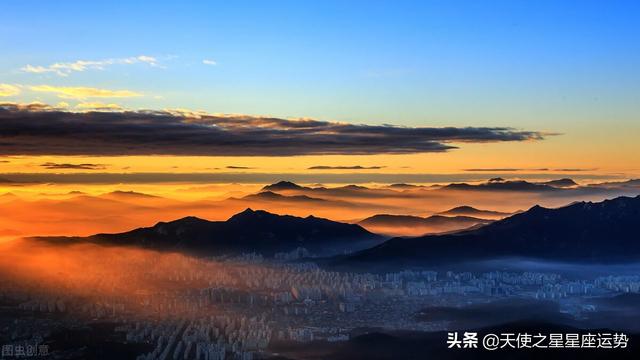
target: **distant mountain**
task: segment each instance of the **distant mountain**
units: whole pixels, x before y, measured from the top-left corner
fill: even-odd
[[[269,185],[263,187],[261,191],[283,192],[297,194],[306,194],[315,197],[329,197],[342,199],[347,198],[378,198],[415,196],[409,195],[399,189],[392,190],[391,188],[370,188],[363,186],[353,184],[336,187],[311,187],[303,186],[287,181],[280,181],[280,182]]]
[[[630,180],[615,182],[609,182],[593,184],[587,185],[590,187],[617,188],[636,188],[640,187],[640,179],[630,179]]]
[[[421,188],[424,186],[410,184],[402,183],[394,183],[396,184],[391,184],[387,186],[387,188],[401,190],[405,190],[412,189]]]
[[[263,191],[256,193],[247,195],[239,198],[233,197],[228,198],[227,201],[238,203],[238,205],[254,207],[263,207],[266,209],[280,209],[290,207],[295,207],[302,210],[306,207],[317,210],[321,209],[333,209],[337,208],[346,209],[354,209],[363,206],[359,204],[332,198],[326,199],[303,194],[287,195],[270,191]]]
[[[305,218],[278,215],[259,210],[246,209],[225,221],[209,221],[194,217],[188,217],[169,222],[161,222],[151,227],[136,229],[125,233],[109,234],[99,234],[87,237],[39,237],[35,239],[64,244],[79,242],[88,242],[109,245],[128,245],[164,251],[180,251],[202,255],[222,255],[255,252],[271,255],[276,252],[290,251],[298,247],[304,247],[317,254],[331,254],[365,248],[379,243],[383,238],[364,229],[358,225],[341,223],[311,216]]]
[[[301,190],[307,188],[291,182],[287,181],[279,181],[279,182],[269,185],[263,187],[261,191],[273,191],[294,190]]]
[[[457,183],[453,183],[440,188],[446,190],[477,190],[500,191],[511,191],[534,192],[544,192],[558,190],[556,187],[544,184],[533,183],[521,180],[505,181],[500,178],[495,178],[487,182],[479,184]]]
[[[441,215],[450,216],[465,216],[481,218],[489,219],[502,218],[511,215],[511,213],[500,212],[496,211],[478,209],[470,206],[459,206],[443,212],[438,213]]]
[[[379,214],[362,220],[358,224],[374,232],[396,235],[419,235],[429,233],[438,233],[464,229],[480,224],[490,223],[491,220],[477,218],[465,216],[449,216],[435,215],[425,218],[416,216]]]
[[[141,198],[151,199],[156,198],[160,198],[160,197],[153,195],[138,192],[132,191],[125,191],[117,190],[112,192],[106,193],[102,195],[103,197],[112,198],[119,198],[123,199],[130,198],[128,199]]]
[[[523,257],[547,260],[592,263],[630,262],[640,260],[640,246],[638,226],[640,222],[640,197],[622,197],[597,203],[581,202],[557,209],[549,209],[535,206],[527,211],[473,230],[445,235],[435,235],[412,238],[394,238],[376,247],[359,252],[348,257],[347,262],[398,262],[408,264],[427,264],[456,262],[504,257]]]
[[[262,191],[255,194],[251,194],[243,197],[242,199],[247,200],[275,201],[301,202],[306,203],[325,203],[329,201],[323,199],[310,197],[306,195],[297,195],[289,196],[283,195],[270,191]]]
[[[13,193],[9,192],[8,192],[1,195],[0,194],[0,198],[7,199],[16,199],[19,197]]]
[[[538,183],[538,184],[545,185],[562,188],[578,186],[579,184],[574,181],[573,179],[568,178],[564,178],[562,179],[552,180],[550,181]]]

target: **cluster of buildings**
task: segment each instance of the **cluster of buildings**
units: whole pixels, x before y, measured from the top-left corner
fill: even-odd
[[[110,261],[105,258],[104,273],[77,274],[52,286],[35,282],[15,284],[0,289],[0,301],[14,304],[18,310],[27,312],[68,314],[79,321],[108,321],[117,323],[124,342],[151,344],[154,350],[141,355],[137,359],[237,359],[248,360],[265,353],[273,341],[311,342],[315,340],[344,341],[349,339],[349,331],[355,327],[380,326],[403,329],[425,330],[425,324],[418,324],[412,317],[417,310],[431,304],[469,303],[470,299],[485,299],[512,297],[551,300],[612,295],[627,292],[640,292],[640,276],[610,276],[587,280],[570,280],[554,273],[532,272],[445,272],[409,270],[383,274],[330,271],[324,270],[311,262],[289,262],[280,260],[303,254],[302,250],[281,255],[279,261],[268,261],[256,254],[246,254],[238,257],[221,259],[199,259],[183,257],[157,262],[145,258],[126,272],[112,271]]]
[[[244,316],[216,315],[205,317],[199,317],[191,319],[180,318],[140,321],[118,327],[117,330],[125,333],[126,342],[149,343],[154,345],[153,351],[137,356],[138,360],[173,359],[223,360],[225,359],[252,360],[255,353],[264,351],[268,346],[272,331],[263,318],[248,318]]]

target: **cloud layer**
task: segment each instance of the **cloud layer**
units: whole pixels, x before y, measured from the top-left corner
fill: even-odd
[[[217,115],[178,111],[68,112],[48,107],[43,104],[18,105],[14,104],[0,104],[0,155],[193,155],[216,156],[282,156],[338,154],[401,154],[435,152],[442,152],[457,148],[452,143],[479,143],[513,141],[543,140],[545,133],[533,131],[523,131],[499,127],[477,127],[455,128],[411,127],[360,125],[305,119],[298,120],[242,115]]]

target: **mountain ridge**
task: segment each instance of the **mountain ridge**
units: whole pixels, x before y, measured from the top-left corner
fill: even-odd
[[[67,244],[88,242],[106,245],[125,245],[164,251],[181,251],[202,255],[224,255],[254,252],[271,255],[277,252],[287,252],[302,246],[319,254],[335,252],[350,251],[379,243],[384,237],[368,231],[358,225],[342,223],[310,216],[305,218],[273,214],[266,211],[247,209],[232,216],[227,221],[210,221],[193,216],[189,216],[167,222],[159,222],[152,226],[133,229],[127,232],[110,234],[97,234],[85,237],[33,237],[33,239],[59,244]]]
[[[636,224],[640,223],[640,196],[634,197],[620,197],[600,202],[579,202],[559,208],[549,209],[537,205],[526,211],[475,229],[446,235],[432,235],[410,238],[393,238],[380,245],[359,252],[347,257],[345,261],[354,263],[363,262],[394,262],[422,264],[428,264],[490,259],[502,257],[522,257],[546,260],[593,263],[626,262],[640,260],[640,243]]]

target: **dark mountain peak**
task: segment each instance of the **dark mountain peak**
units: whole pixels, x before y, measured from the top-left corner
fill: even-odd
[[[490,183],[496,183],[505,182],[505,179],[500,177],[494,177],[496,178],[492,178],[487,181]]]
[[[441,213],[450,213],[465,212],[469,212],[478,211],[480,210],[471,206],[465,205],[461,205],[463,206],[458,206]]]
[[[552,186],[555,187],[562,187],[560,188],[578,186],[578,182],[577,184],[573,179],[569,178],[563,178],[561,179],[553,180],[539,183],[539,184]]]
[[[363,186],[352,184],[351,184],[339,188],[339,189],[352,190],[369,190],[369,188]]]
[[[533,206],[527,211],[529,212],[533,212],[545,210],[550,210],[547,208],[543,207],[540,205],[537,204]],[[580,204],[583,202],[578,202],[580,203],[576,203],[576,204]]]
[[[265,191],[269,191],[288,190],[299,190],[305,188],[301,186],[289,181],[279,181],[279,182],[269,185],[263,187],[262,190]]]
[[[280,199],[285,197],[285,196],[274,192],[272,191],[268,190],[266,191],[261,191],[255,194],[251,194],[244,197],[249,199],[253,198],[264,199]]]
[[[260,210],[256,211],[250,208],[246,208],[246,209],[240,212],[235,214],[228,219],[228,221],[235,220],[241,220],[252,219],[261,214],[258,213],[268,213],[265,211]]]
[[[181,218],[167,222],[158,222],[155,226],[160,226],[169,224],[170,225],[191,225],[199,223],[208,223],[211,221],[194,216],[187,216],[182,218]]]
[[[391,184],[387,186],[388,188],[397,189],[412,189],[422,187],[418,185],[409,184],[405,183],[394,183],[396,184]]]
[[[126,198],[133,198],[137,197],[142,198],[159,198],[156,196],[152,195],[138,192],[134,191],[129,191],[117,190],[105,194],[103,195],[108,196]]]
[[[439,213],[439,215],[452,216],[462,216],[483,217],[487,217],[492,219],[497,218],[501,218],[510,215],[510,213],[501,212],[490,210],[485,210],[466,205],[461,205]]]

